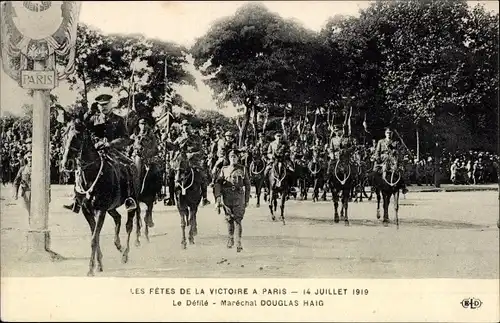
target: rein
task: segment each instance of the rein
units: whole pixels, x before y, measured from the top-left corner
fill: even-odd
[[[276,163],[273,167],[273,177],[277,182],[278,186],[281,186],[282,181],[285,179],[286,175],[286,168],[285,171],[283,174],[283,177],[281,179],[277,177],[276,176],[276,165],[277,165]]]
[[[250,169],[253,175],[259,175],[264,171],[266,166],[265,163],[264,159],[263,158],[261,159],[263,162],[263,166],[261,170],[257,172],[255,170],[255,165],[254,160],[252,160],[250,165]]]
[[[82,186],[82,184],[79,179],[81,174],[82,179],[86,184],[86,181],[84,173],[85,168],[83,168],[83,166],[78,167],[76,171],[75,172],[75,189],[77,193],[85,195],[87,199],[90,199],[92,193],[95,187],[95,186],[102,175],[104,173],[102,172],[104,165],[104,161],[101,154],[99,154],[100,161],[100,165],[98,173],[96,177],[91,185],[88,190],[85,190]],[[93,162],[91,163],[86,164],[86,168],[90,165],[95,163]]]
[[[179,185],[181,189],[181,195],[185,195],[187,190],[192,187],[192,186],[194,183],[194,171],[192,167],[190,168],[191,172],[191,180],[190,184],[186,187],[184,187],[182,183],[178,182],[177,182]]]
[[[342,184],[340,185],[344,185],[350,177],[351,173],[351,167],[348,167],[349,171],[347,176],[346,177],[344,173],[344,180],[341,180],[338,175],[338,173],[337,171],[340,160],[337,160],[334,170],[334,172],[336,179]]]
[[[385,178],[383,178],[384,180],[389,186],[393,187],[398,184],[401,178],[401,174],[398,170],[398,177],[396,181],[394,183],[394,173],[395,173],[394,169],[391,173],[391,177],[390,182]]]
[[[318,166],[318,162],[316,161],[311,161],[308,166],[309,171],[314,175],[317,175],[321,170],[321,166]],[[317,166],[315,168],[313,171],[312,166],[313,164]]]

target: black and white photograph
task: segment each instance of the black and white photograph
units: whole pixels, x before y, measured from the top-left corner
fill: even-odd
[[[120,279],[130,304],[142,294],[163,299],[165,308],[207,307],[200,320],[261,321],[247,313],[238,318],[238,311],[284,310],[282,320],[300,319],[293,312],[333,309],[339,298],[353,308],[362,307],[374,315],[368,300],[378,298],[377,307],[406,298],[405,293],[383,301],[389,291],[359,284],[355,287],[334,286],[321,279],[354,280],[428,281],[469,280],[494,288],[487,301],[481,294],[457,292],[446,311],[455,314],[455,320],[498,321],[500,249],[499,170],[499,5],[497,1],[434,0],[363,1],[1,1],[0,204],[2,300],[9,298],[7,279],[73,279],[84,285]],[[192,287],[192,302],[174,298],[186,292],[182,286],[169,289],[162,279],[178,282],[210,278],[210,287]],[[2,320],[27,319],[27,309],[2,301]],[[414,311],[417,317],[387,316],[386,320],[436,320],[422,309]],[[316,282],[309,289],[281,283],[282,279]],[[253,279],[267,279],[264,288],[252,284]],[[129,280],[151,278],[140,287]],[[220,313],[229,305],[233,314],[225,316]],[[23,290],[15,288],[16,297],[22,299]],[[385,320],[380,316],[367,317],[362,320]],[[218,285],[219,278],[232,282]],[[28,320],[44,320],[35,315]]]

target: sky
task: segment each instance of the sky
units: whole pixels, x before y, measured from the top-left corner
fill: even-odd
[[[189,47],[210,28],[211,23],[219,18],[233,15],[246,1],[136,1],[125,2],[113,1],[83,1],[80,15],[80,21],[99,29],[104,33],[141,33],[148,37],[171,41]],[[322,28],[328,18],[337,14],[346,15],[357,15],[360,9],[368,8],[370,1],[264,1],[264,6],[286,18],[292,18],[302,22],[305,27],[318,31]],[[22,88],[5,74],[2,67],[0,83],[0,115],[7,111],[18,114],[22,105],[31,101]],[[190,64],[185,68],[197,78],[198,91],[189,86],[178,87],[177,91],[196,109],[216,109],[215,103],[212,99],[210,89],[202,83],[201,74]],[[68,85],[63,81],[52,93],[58,95],[63,106],[72,104],[77,99],[77,92],[69,89]],[[488,10],[499,11],[499,3],[495,0],[489,1],[470,1],[471,6],[481,2]],[[229,116],[235,115],[235,109],[231,108],[220,111]],[[96,91],[89,94],[90,99],[96,96]]]

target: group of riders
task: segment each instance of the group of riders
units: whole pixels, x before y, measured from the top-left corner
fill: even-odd
[[[133,198],[134,190],[140,189],[146,172],[154,179],[154,183],[147,183],[157,188],[158,197],[162,196],[162,189],[165,184],[169,189],[170,197],[167,202],[174,204],[172,192],[175,188],[176,182],[175,173],[171,166],[173,160],[180,157],[187,159],[190,165],[200,176],[202,192],[202,205],[210,204],[207,195],[207,187],[213,186],[222,167],[230,165],[229,152],[237,153],[239,162],[249,172],[250,178],[254,174],[262,174],[264,179],[269,178],[269,172],[278,160],[290,171],[290,194],[296,194],[293,187],[307,185],[299,183],[301,179],[317,173],[322,169],[327,172],[331,170],[334,161],[347,157],[356,165],[356,171],[351,175],[363,180],[378,172],[387,182],[388,167],[399,167],[398,160],[402,155],[402,145],[393,138],[393,131],[390,127],[385,130],[385,138],[380,140],[369,149],[357,144],[346,125],[339,124],[334,126],[330,140],[324,145],[317,137],[314,145],[310,147],[299,138],[290,143],[287,134],[277,132],[274,136],[274,141],[266,143],[261,133],[252,144],[248,139],[244,147],[239,147],[232,132],[217,132],[217,137],[206,156],[202,140],[186,119],[181,121],[180,135],[173,140],[166,134],[159,139],[155,131],[155,122],[153,118],[146,116],[139,117],[130,137],[125,118],[114,113],[111,104],[112,95],[99,95],[87,113],[71,121],[88,128],[94,138],[95,146],[98,150],[105,150],[113,163],[125,169],[124,176],[128,186],[127,199],[125,205],[128,210],[134,209],[138,204]],[[78,213],[79,206],[75,198],[74,204],[64,206]],[[159,149],[161,141],[169,153],[163,154]],[[403,193],[407,192],[402,178],[400,178]],[[262,185],[267,194],[269,186],[268,182]],[[390,158],[396,158],[394,163],[385,162]],[[261,161],[262,167],[257,167],[255,161]],[[302,173],[298,172],[301,164]]]

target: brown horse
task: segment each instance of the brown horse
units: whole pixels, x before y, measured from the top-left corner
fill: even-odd
[[[280,196],[280,213],[281,219],[284,225],[285,225],[284,209],[287,198],[290,191],[290,186],[293,170],[289,169],[290,166],[284,161],[284,158],[278,158],[273,164],[268,174],[267,182],[269,186],[269,199],[268,201],[272,219],[274,222],[276,219],[274,213],[277,209],[277,204],[278,196]],[[282,154],[278,154],[278,156],[283,156]]]
[[[179,153],[174,159],[172,163],[172,167],[175,173],[175,187],[174,191],[177,208],[181,217],[182,240],[181,243],[183,249],[187,248],[185,231],[186,225],[190,227],[188,240],[190,244],[195,244],[194,238],[197,234],[197,213],[202,197],[201,177],[198,171],[190,165],[188,157],[183,153]]]
[[[374,185],[377,198],[377,219],[380,219],[380,206],[381,192],[383,199],[383,209],[384,213],[383,218],[383,222],[384,226],[388,226],[389,222],[390,222],[388,212],[391,197],[394,196],[394,208],[397,227],[399,228],[399,218],[398,214],[399,208],[399,194],[403,187],[403,172],[399,167],[398,159],[393,155],[388,155],[382,165],[382,170],[377,172],[372,172],[372,181]],[[386,174],[384,177],[382,173],[385,169]]]
[[[264,171],[266,167],[266,162],[261,154],[259,149],[254,149],[251,155],[251,161],[248,167],[251,182],[254,186],[256,191],[256,197],[257,201],[256,203],[256,207],[260,207],[260,199],[262,191],[264,184]]]
[[[342,219],[344,219],[345,225],[349,226],[348,209],[350,194],[355,183],[355,169],[349,149],[341,150],[337,158],[330,159],[327,170],[327,178],[334,204],[334,222],[337,223]],[[341,205],[340,218],[338,213],[339,197],[341,193]]]
[[[91,246],[91,252],[88,276],[93,276],[97,261],[97,268],[98,272],[103,272],[102,259],[102,253],[100,247],[100,233],[104,223],[106,212],[113,217],[115,224],[115,238],[114,242],[117,249],[122,252],[122,262],[127,263],[130,246],[130,238],[133,227],[133,218],[137,215],[137,222],[140,223],[140,214],[135,210],[129,211],[126,225],[127,237],[126,248],[122,251],[119,235],[121,224],[121,216],[116,209],[124,204],[126,198],[127,184],[126,175],[124,167],[113,160],[105,153],[96,150],[90,133],[81,122],[72,123],[65,137],[62,165],[63,171],[70,161],[74,158],[76,162],[75,188],[76,198],[82,207],[82,211],[90,227],[92,233]]]
[[[312,183],[313,193],[312,201],[316,203],[319,199],[319,192],[320,188],[323,188],[324,184],[324,170],[323,163],[318,156],[317,152],[313,151],[312,160],[308,164],[309,175]]]

